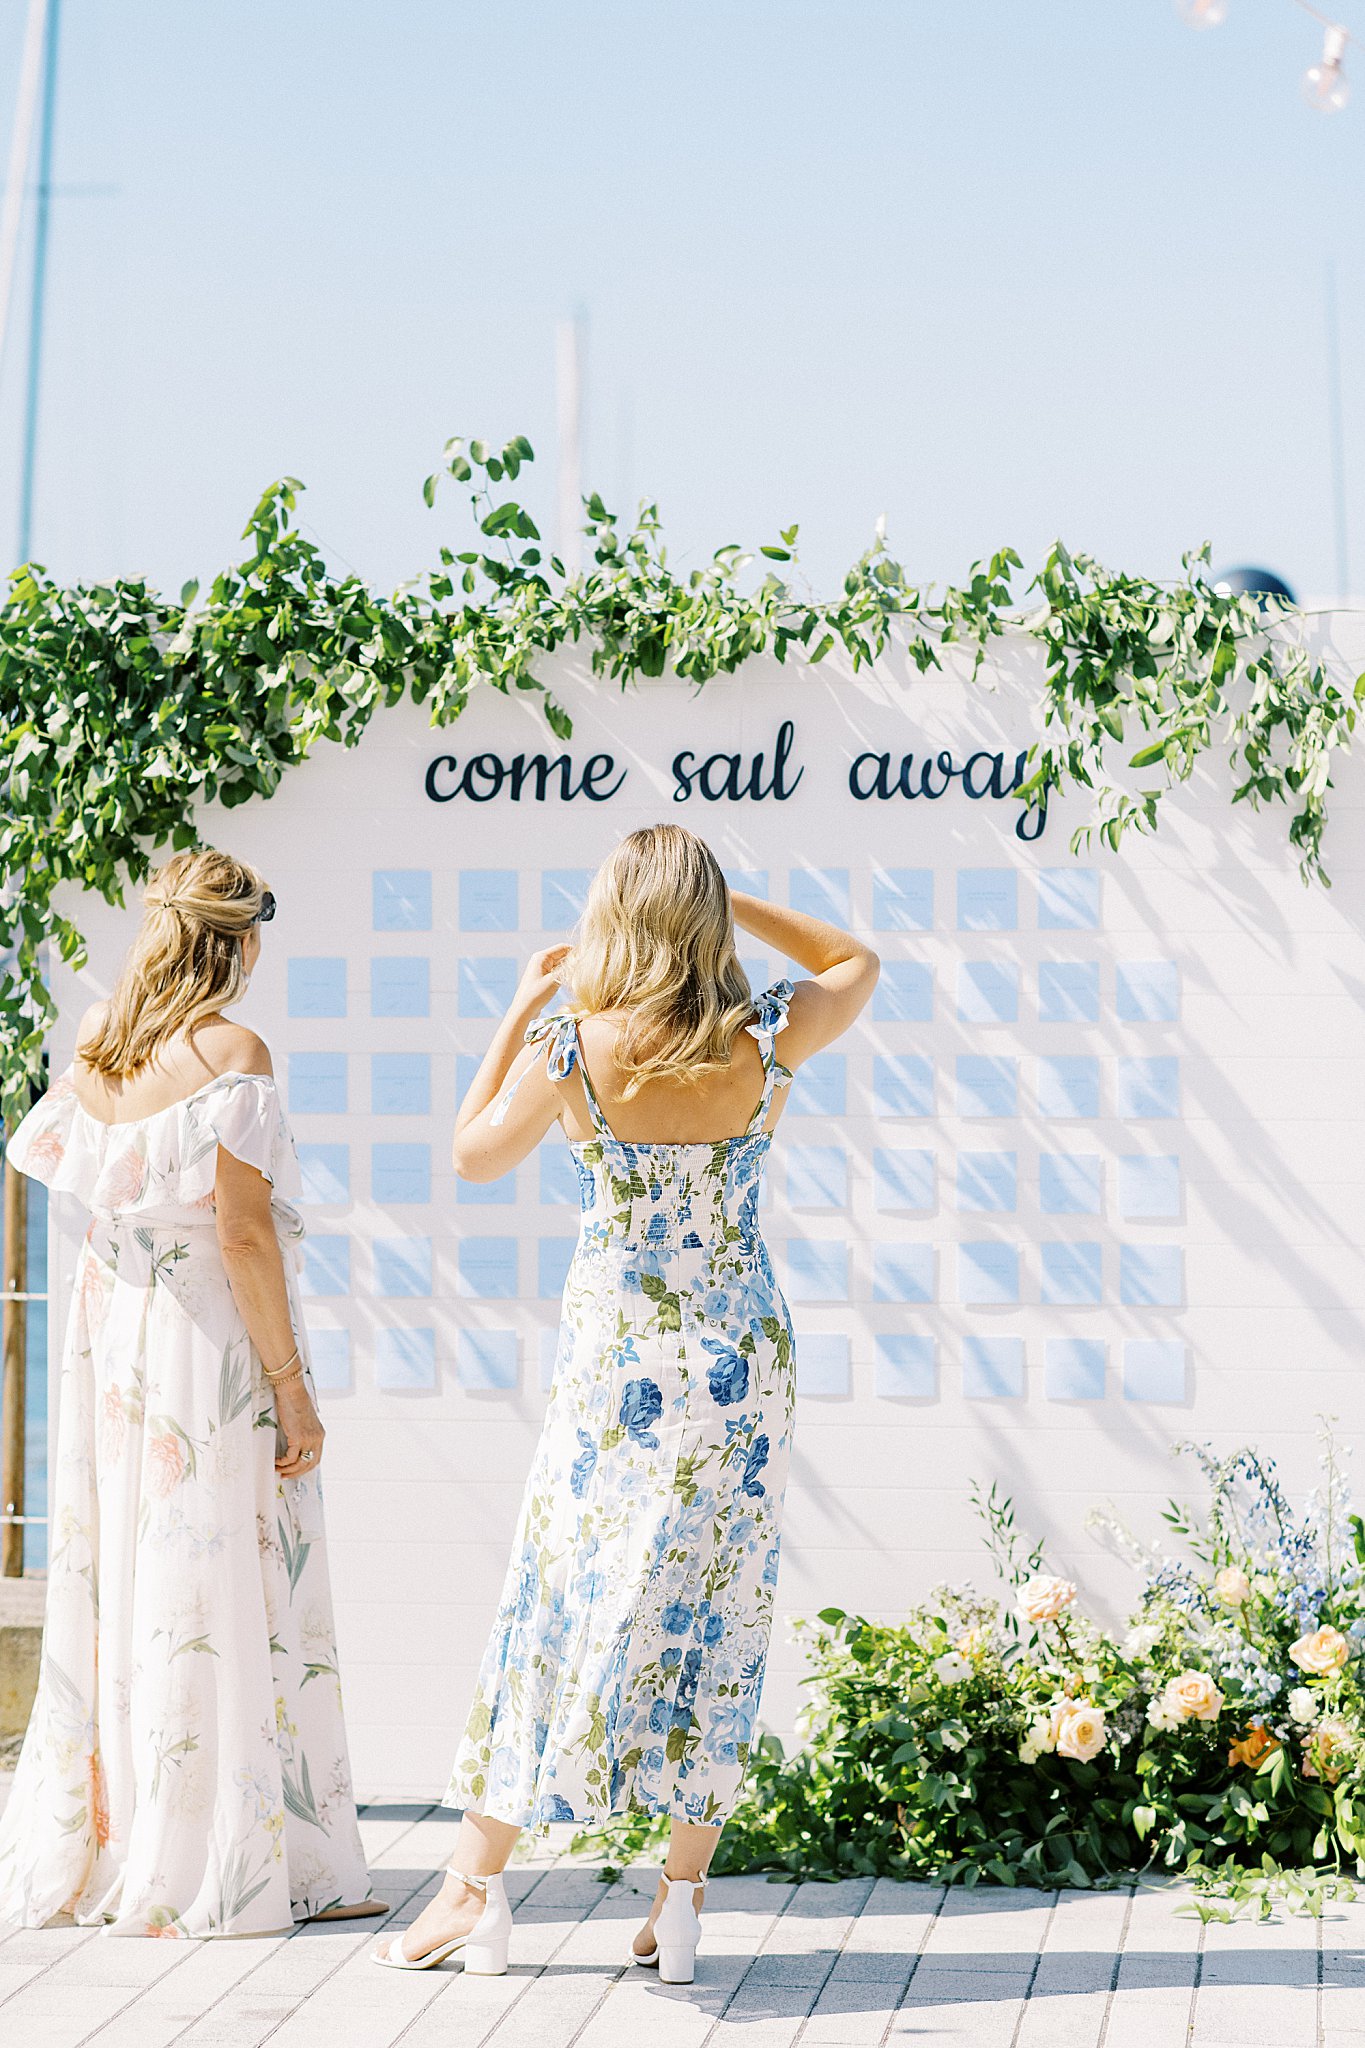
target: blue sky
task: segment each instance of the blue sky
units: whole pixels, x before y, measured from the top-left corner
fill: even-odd
[[[893,546],[923,577],[954,577],[1003,541],[1035,563],[1054,534],[1123,568],[1170,575],[1184,547],[1210,538],[1220,559],[1263,559],[1311,594],[1334,589],[1323,313],[1324,263],[1338,258],[1356,588],[1365,589],[1365,276],[1359,232],[1365,147],[1365,50],[1347,112],[1327,120],[1300,104],[1297,82],[1320,37],[1289,0],[1236,0],[1221,31],[1191,34],[1164,0],[728,0],[523,0],[520,6],[338,0],[65,0],[51,311],[36,553],[67,578],[140,571],[169,586],[222,565],[262,484],[288,470],[309,483],[304,518],[334,555],[385,587],[421,568],[460,521],[456,497],[427,513],[419,485],[447,433],[528,434],[541,455],[527,492],[539,512],[554,501],[554,323],[580,305],[589,325],[585,480],[614,499],[654,496],[682,561],[799,520],[811,582],[827,590],[885,512]],[[0,549],[11,558],[20,352],[11,346],[0,386]],[[0,0],[0,119],[9,124],[23,4]],[[1364,31],[1365,0],[1341,0]]]

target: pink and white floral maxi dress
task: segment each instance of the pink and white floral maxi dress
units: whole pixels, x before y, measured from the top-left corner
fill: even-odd
[[[298,1191],[298,1159],[271,1078],[229,1074],[157,1115],[111,1127],[88,1115],[63,1076],[22,1123],[9,1148],[13,1164],[92,1211],[69,1312],[52,1470],[49,1581],[39,1693],[0,1830],[0,1925],[40,1926],[65,1912],[118,1934],[199,1937],[263,1933],[370,1893],[353,1800],[336,1657],[318,1478],[278,1480],[273,1398],[229,1287],[217,1240],[212,1199],[220,1144],[270,1180],[299,1343],[306,1344],[293,1275],[303,1222],[283,1198]]]

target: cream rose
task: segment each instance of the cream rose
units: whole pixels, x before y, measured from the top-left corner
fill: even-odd
[[[1040,1575],[1028,1579],[1019,1589],[1017,1605],[1022,1617],[1035,1624],[1055,1620],[1076,1601],[1077,1591],[1075,1584],[1058,1576]]]
[[[1245,1604],[1251,1594],[1251,1583],[1246,1573],[1238,1567],[1228,1567],[1219,1571],[1214,1578],[1214,1589],[1217,1597],[1226,1607],[1239,1608]]]
[[[1324,1625],[1313,1632],[1302,1636],[1290,1646],[1289,1655],[1299,1668],[1310,1675],[1325,1676],[1342,1670],[1350,1658],[1350,1646],[1345,1636],[1332,1626]]]
[[[1056,1753],[1081,1762],[1090,1761],[1104,1745],[1106,1730],[1105,1715],[1102,1709],[1087,1701],[1070,1702],[1061,1714],[1056,1741]]]
[[[1216,1719],[1224,1704],[1224,1697],[1207,1673],[1187,1670],[1178,1674],[1168,1681],[1162,1695],[1168,1709],[1179,1720],[1196,1719],[1207,1722]]]

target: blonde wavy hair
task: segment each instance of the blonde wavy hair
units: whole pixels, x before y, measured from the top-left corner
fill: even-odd
[[[663,1079],[692,1080],[729,1066],[734,1040],[753,1016],[752,992],[736,953],[729,890],[715,857],[701,839],[677,825],[657,825],[630,833],[596,872],[563,974],[576,1008],[587,1014],[622,1008],[629,1013],[617,1036],[613,1055],[625,1079],[621,1098],[628,1101],[647,1082]]]
[[[145,916],[93,1037],[79,1048],[82,1062],[108,1078],[128,1079],[150,1063],[168,1040],[240,1000],[248,984],[241,941],[260,916],[267,887],[259,873],[247,863],[212,849],[177,854],[153,875],[144,896]]]

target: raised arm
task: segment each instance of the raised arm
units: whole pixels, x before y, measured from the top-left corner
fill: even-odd
[[[880,972],[880,956],[839,927],[795,910],[734,891],[731,896],[735,924],[797,963],[812,979],[797,982],[786,1028],[781,1035],[780,1056],[786,1066],[795,1066],[842,1035],[855,1020],[871,996]]]
[[[559,985],[558,972],[569,950],[564,944],[532,954],[510,1004],[459,1107],[452,1147],[452,1163],[459,1178],[476,1183],[498,1179],[531,1153],[561,1114],[562,1102],[547,1072],[544,1047],[524,1045],[525,1032]],[[497,1123],[492,1122],[500,1100],[515,1085]]]

